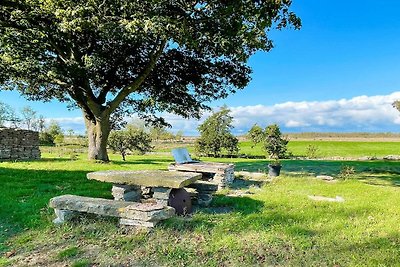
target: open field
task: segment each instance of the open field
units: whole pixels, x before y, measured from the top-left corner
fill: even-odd
[[[87,266],[128,265],[151,266],[157,265],[176,266],[247,266],[251,265],[316,266],[392,266],[399,263],[400,245],[400,211],[396,203],[400,203],[400,163],[379,161],[366,162],[348,161],[311,161],[289,160],[283,162],[284,174],[275,181],[239,179],[232,188],[222,191],[215,199],[210,208],[198,210],[191,218],[177,217],[166,221],[150,233],[117,227],[117,220],[88,218],[59,227],[52,225],[53,211],[47,207],[48,200],[56,195],[69,194],[111,198],[110,189],[112,185],[87,180],[85,176],[87,172],[98,170],[166,169],[167,164],[173,160],[170,156],[157,155],[129,156],[126,162],[120,161],[120,156],[112,155],[113,162],[109,164],[98,164],[84,160],[85,155],[79,154],[76,160],[45,153],[43,160],[30,162],[0,162],[0,193],[2,197],[0,204],[0,256],[0,266]],[[267,161],[258,159],[207,159],[203,159],[236,163],[236,170],[263,171]],[[344,166],[353,166],[356,172],[348,179],[330,183],[314,179],[312,174],[329,174],[336,177]],[[316,202],[308,199],[307,195],[318,195],[330,197],[340,196],[345,199],[345,203]]]
[[[307,147],[310,145],[314,146],[318,149],[316,153],[318,157],[352,157],[354,158],[366,156],[371,156],[380,157],[388,155],[400,155],[400,142],[376,142],[370,141],[327,141],[313,140],[305,141],[291,140],[288,144],[288,149],[294,156],[303,157],[307,155]],[[239,143],[240,149],[240,153],[251,155],[256,155],[260,156],[265,155],[261,148],[261,144],[252,148],[252,143],[249,141],[243,141]]]

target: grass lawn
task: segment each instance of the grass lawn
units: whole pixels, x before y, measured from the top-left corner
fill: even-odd
[[[0,162],[0,266],[116,266],[251,266],[255,265],[266,266],[274,265],[285,266],[394,266],[400,263],[400,179],[400,163],[377,161],[368,162],[346,161],[303,161],[289,160],[283,162],[283,175],[271,182],[266,181],[238,180],[232,188],[223,190],[214,200],[210,208],[200,209],[191,218],[176,217],[163,222],[151,232],[118,227],[116,219],[87,217],[78,222],[69,223],[62,226],[54,226],[51,221],[54,217],[53,211],[47,207],[48,199],[61,194],[73,194],[97,197],[111,198],[111,185],[86,179],[86,172],[113,169],[117,170],[164,169],[173,158],[161,155],[129,156],[127,162],[121,162],[119,156],[112,155],[113,164],[98,164],[84,160],[85,155],[80,155],[77,161],[44,153],[42,160],[29,162]],[[266,161],[254,159],[203,159],[216,161],[235,162],[237,170],[257,171],[265,169]],[[337,176],[343,166],[353,166],[356,172],[350,179],[333,182],[326,182],[313,178],[315,174],[328,174]],[[330,197],[341,196],[346,200],[342,203],[318,202],[308,199],[308,194]]]
[[[326,141],[315,140],[305,141],[291,140],[288,144],[288,150],[295,156],[307,156],[307,147],[310,145],[317,147],[317,157],[333,157],[337,156],[346,157],[356,157],[371,156],[382,157],[388,155],[396,155],[400,154],[400,142],[384,142],[350,141]],[[261,144],[252,148],[252,143],[249,141],[243,141],[239,143],[240,149],[240,153],[251,155],[265,155],[261,148]]]

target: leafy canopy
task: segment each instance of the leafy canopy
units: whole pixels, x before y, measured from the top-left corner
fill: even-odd
[[[270,158],[277,159],[284,158],[286,155],[287,149],[287,145],[289,141],[288,139],[283,136],[278,125],[277,124],[273,124],[266,127],[264,133],[264,138],[263,147],[264,149],[268,154]]]
[[[84,111],[85,117],[93,121],[99,120],[100,114],[117,112],[136,111],[144,117],[164,110],[186,117],[199,115],[202,109],[207,108],[206,101],[224,97],[238,89],[244,88],[250,79],[250,69],[246,63],[249,57],[259,50],[268,51],[274,46],[268,35],[270,29],[292,26],[298,30],[301,21],[289,9],[291,0],[233,0],[229,1],[157,0],[140,1],[124,0],[45,0],[3,0],[0,6],[0,81],[5,89],[17,89],[29,98],[47,101],[53,98],[71,103]]]
[[[247,135],[253,143],[251,147],[254,148],[258,143],[262,142],[263,138],[263,130],[259,125],[255,124],[254,124],[250,130],[248,131]]]

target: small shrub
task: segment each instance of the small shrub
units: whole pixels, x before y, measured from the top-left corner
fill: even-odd
[[[306,157],[312,159],[314,159],[318,157],[319,148],[317,146],[309,144],[306,149]]]
[[[345,165],[341,167],[341,170],[339,174],[339,178],[346,180],[352,178],[356,172],[354,167],[353,166]]]
[[[92,266],[91,261],[87,259],[82,259],[78,260],[72,263],[71,267],[87,267]]]
[[[60,259],[65,259],[74,257],[80,253],[80,251],[78,247],[74,246],[63,250],[58,253],[57,258]]]

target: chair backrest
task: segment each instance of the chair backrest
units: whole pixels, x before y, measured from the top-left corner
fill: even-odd
[[[175,160],[175,162],[179,164],[193,162],[193,161],[190,156],[188,150],[185,148],[177,148],[172,150],[172,154]]]

